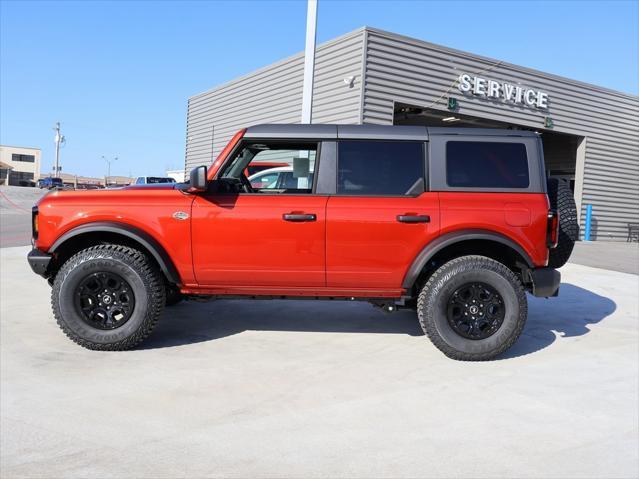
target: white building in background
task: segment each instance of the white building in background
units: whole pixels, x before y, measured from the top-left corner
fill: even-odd
[[[185,173],[184,169],[181,169],[177,170],[167,170],[166,172],[166,176],[175,179],[176,183],[181,183],[185,181]]]
[[[0,145],[0,184],[6,185],[25,186],[30,186],[40,178],[41,156],[41,150],[38,148],[20,147]]]

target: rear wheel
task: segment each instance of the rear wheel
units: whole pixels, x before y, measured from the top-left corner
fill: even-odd
[[[161,274],[143,253],[131,248],[117,245],[100,245],[80,251],[64,263],[54,280],[52,292],[52,304],[55,317],[63,332],[76,343],[88,349],[103,350],[123,350],[132,348],[148,336],[155,325],[165,304],[164,282]]]
[[[476,361],[493,359],[511,347],[521,334],[527,317],[527,303],[525,293],[520,281],[505,265],[487,257],[479,256],[465,256],[450,261],[435,271],[421,291],[418,298],[417,311],[422,328],[434,345],[451,359]]]
[[[566,182],[555,178],[549,178],[547,181],[547,190],[551,208],[559,213],[559,228],[558,243],[556,248],[550,250],[548,267],[558,268],[564,265],[568,260],[572,252],[574,245],[578,238],[579,232],[576,205],[573,194]]]

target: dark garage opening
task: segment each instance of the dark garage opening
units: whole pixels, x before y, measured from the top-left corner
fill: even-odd
[[[547,175],[569,182],[572,191],[575,192],[575,177],[577,149],[583,137],[544,130],[539,130],[514,124],[464,115],[454,112],[449,112],[430,109],[426,109],[398,103],[395,105],[394,118],[394,125],[421,125],[435,127],[458,127],[495,128],[534,131],[541,133],[543,143],[546,171]]]

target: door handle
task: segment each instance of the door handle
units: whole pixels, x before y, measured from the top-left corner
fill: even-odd
[[[407,223],[429,223],[430,221],[430,216],[428,215],[399,215],[397,216],[397,220],[398,222]]]
[[[283,218],[285,221],[296,222],[305,222],[316,221],[317,218],[315,214],[305,214],[291,213],[283,214]]]

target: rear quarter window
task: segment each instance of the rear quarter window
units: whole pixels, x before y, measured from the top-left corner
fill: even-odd
[[[526,147],[523,143],[475,142],[449,141],[446,145],[446,182],[449,187],[472,188],[526,188],[530,185],[528,162]]]

